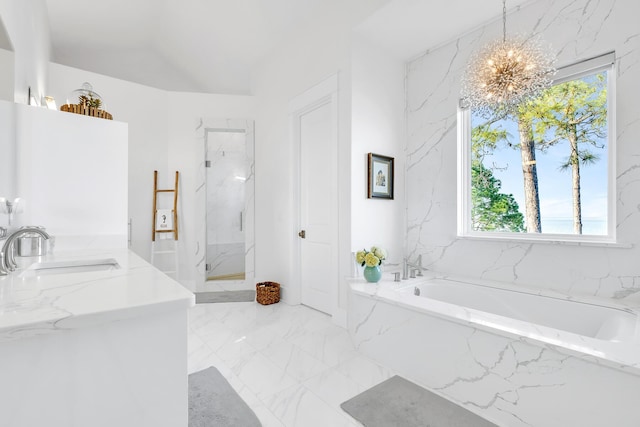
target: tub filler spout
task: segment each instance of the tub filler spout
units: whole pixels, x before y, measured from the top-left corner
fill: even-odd
[[[419,255],[415,263],[410,262],[406,257],[403,261],[403,274],[402,279],[406,281],[409,277],[414,278],[417,276],[423,276],[422,271],[428,270],[422,266],[422,255]]]

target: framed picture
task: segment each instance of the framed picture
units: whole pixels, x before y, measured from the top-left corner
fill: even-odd
[[[368,198],[376,198],[393,199],[394,175],[394,158],[380,155],[372,153],[368,153]]]

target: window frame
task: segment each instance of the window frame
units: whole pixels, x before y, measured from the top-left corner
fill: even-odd
[[[616,227],[617,223],[616,216],[616,133],[615,129],[616,103],[615,82],[616,78],[615,53],[611,52],[559,68],[552,85],[559,84],[603,71],[607,70],[607,151],[607,181],[607,235],[586,235],[542,233],[493,232],[472,230],[471,223],[471,113],[469,108],[463,108],[459,102],[457,114],[457,140],[458,144],[457,155],[458,174],[457,215],[457,237],[462,238],[469,238],[485,240],[502,240],[536,242],[555,242],[609,244],[617,244]]]

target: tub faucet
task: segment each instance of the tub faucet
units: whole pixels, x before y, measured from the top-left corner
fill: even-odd
[[[28,233],[35,233],[41,235],[46,241],[50,237],[48,233],[37,227],[22,227],[10,234],[4,243],[0,252],[0,275],[6,275],[13,271],[17,268],[17,264],[15,258],[14,242],[22,235]]]
[[[417,272],[417,276],[423,276],[422,270],[428,270],[422,266],[422,255],[419,255],[417,259],[416,263],[411,263],[406,257],[403,261],[403,274],[402,279],[406,281],[409,277],[409,269],[412,268]],[[411,274],[412,277],[415,277],[415,274]]]

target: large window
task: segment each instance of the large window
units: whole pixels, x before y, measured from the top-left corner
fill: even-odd
[[[487,114],[482,115],[470,110],[461,110],[459,116],[460,164],[459,234],[468,236],[505,237],[551,240],[590,240],[615,241],[615,164],[613,128],[614,90],[613,53],[560,69],[553,86],[542,93],[539,97],[520,106],[517,110],[505,116]]]

